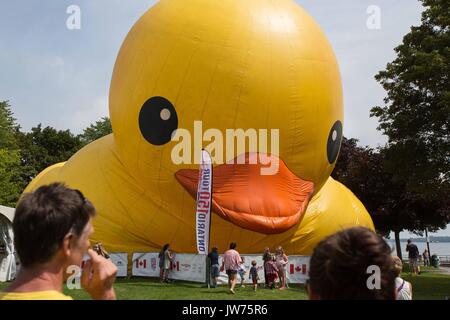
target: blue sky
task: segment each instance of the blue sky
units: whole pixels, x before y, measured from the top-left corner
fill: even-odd
[[[121,43],[134,22],[156,1],[152,0],[55,0],[41,1],[0,1],[0,100],[9,100],[18,121],[25,131],[40,123],[62,129],[68,128],[78,134],[91,123],[108,114],[108,98],[109,84],[115,59]],[[334,48],[340,65],[344,88],[346,125],[344,130],[345,136],[357,138],[364,144],[375,146],[385,143],[385,138],[376,130],[377,120],[368,118],[370,107],[382,104],[385,93],[381,87],[374,79],[374,75],[395,57],[393,48],[398,45],[411,26],[419,24],[422,7],[417,0],[297,0],[320,24]],[[67,9],[71,5],[78,5],[81,10],[81,30],[70,30],[66,27]],[[369,30],[365,24],[369,16],[366,11],[371,4],[381,8],[381,30]],[[438,233],[450,236],[450,229]]]

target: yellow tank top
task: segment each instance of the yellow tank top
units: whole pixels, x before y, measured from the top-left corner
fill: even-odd
[[[43,291],[27,292],[22,293],[10,292],[0,292],[0,300],[73,300],[73,298],[55,290],[51,290],[47,291]]]

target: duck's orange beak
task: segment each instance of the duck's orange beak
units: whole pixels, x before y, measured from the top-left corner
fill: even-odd
[[[238,165],[235,160],[232,164],[225,164],[215,167],[213,171],[213,185],[212,210],[221,217],[242,228],[265,234],[275,234],[284,232],[299,223],[304,214],[310,198],[314,190],[313,182],[302,180],[289,170],[283,161],[278,159],[279,163],[279,168],[277,173],[273,175],[261,175],[261,168],[266,167],[258,161],[254,164],[249,164],[249,161]],[[175,173],[176,178],[193,197],[197,198],[198,179],[199,171],[192,169],[182,169]],[[250,156],[246,154],[246,161]]]

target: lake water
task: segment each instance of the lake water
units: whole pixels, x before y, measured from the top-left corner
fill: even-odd
[[[430,247],[431,255],[435,254],[439,256],[446,255],[450,256],[450,242],[439,242],[437,243],[429,243]],[[418,248],[420,253],[422,254],[423,252],[427,247],[426,242],[416,242],[412,241]],[[402,254],[403,258],[407,258],[408,254],[405,249],[406,247],[406,241],[401,241]],[[391,239],[386,240],[390,246],[394,249],[393,254],[396,254],[395,244],[395,240]]]

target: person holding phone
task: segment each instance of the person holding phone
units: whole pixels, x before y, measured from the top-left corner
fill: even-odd
[[[81,285],[93,299],[104,300],[110,300],[117,299],[113,285],[116,278],[117,268],[110,260],[105,258],[90,248],[89,238],[93,232],[92,219],[95,215],[95,209],[91,202],[78,190],[71,189],[60,183],[55,183],[47,186],[42,186],[32,193],[25,194],[18,204],[13,222],[16,250],[21,263],[21,271],[13,283],[0,294],[0,300],[72,300],[70,296],[63,294],[63,283],[73,272],[71,266],[80,266],[86,251],[90,258],[85,264],[81,276]]]

